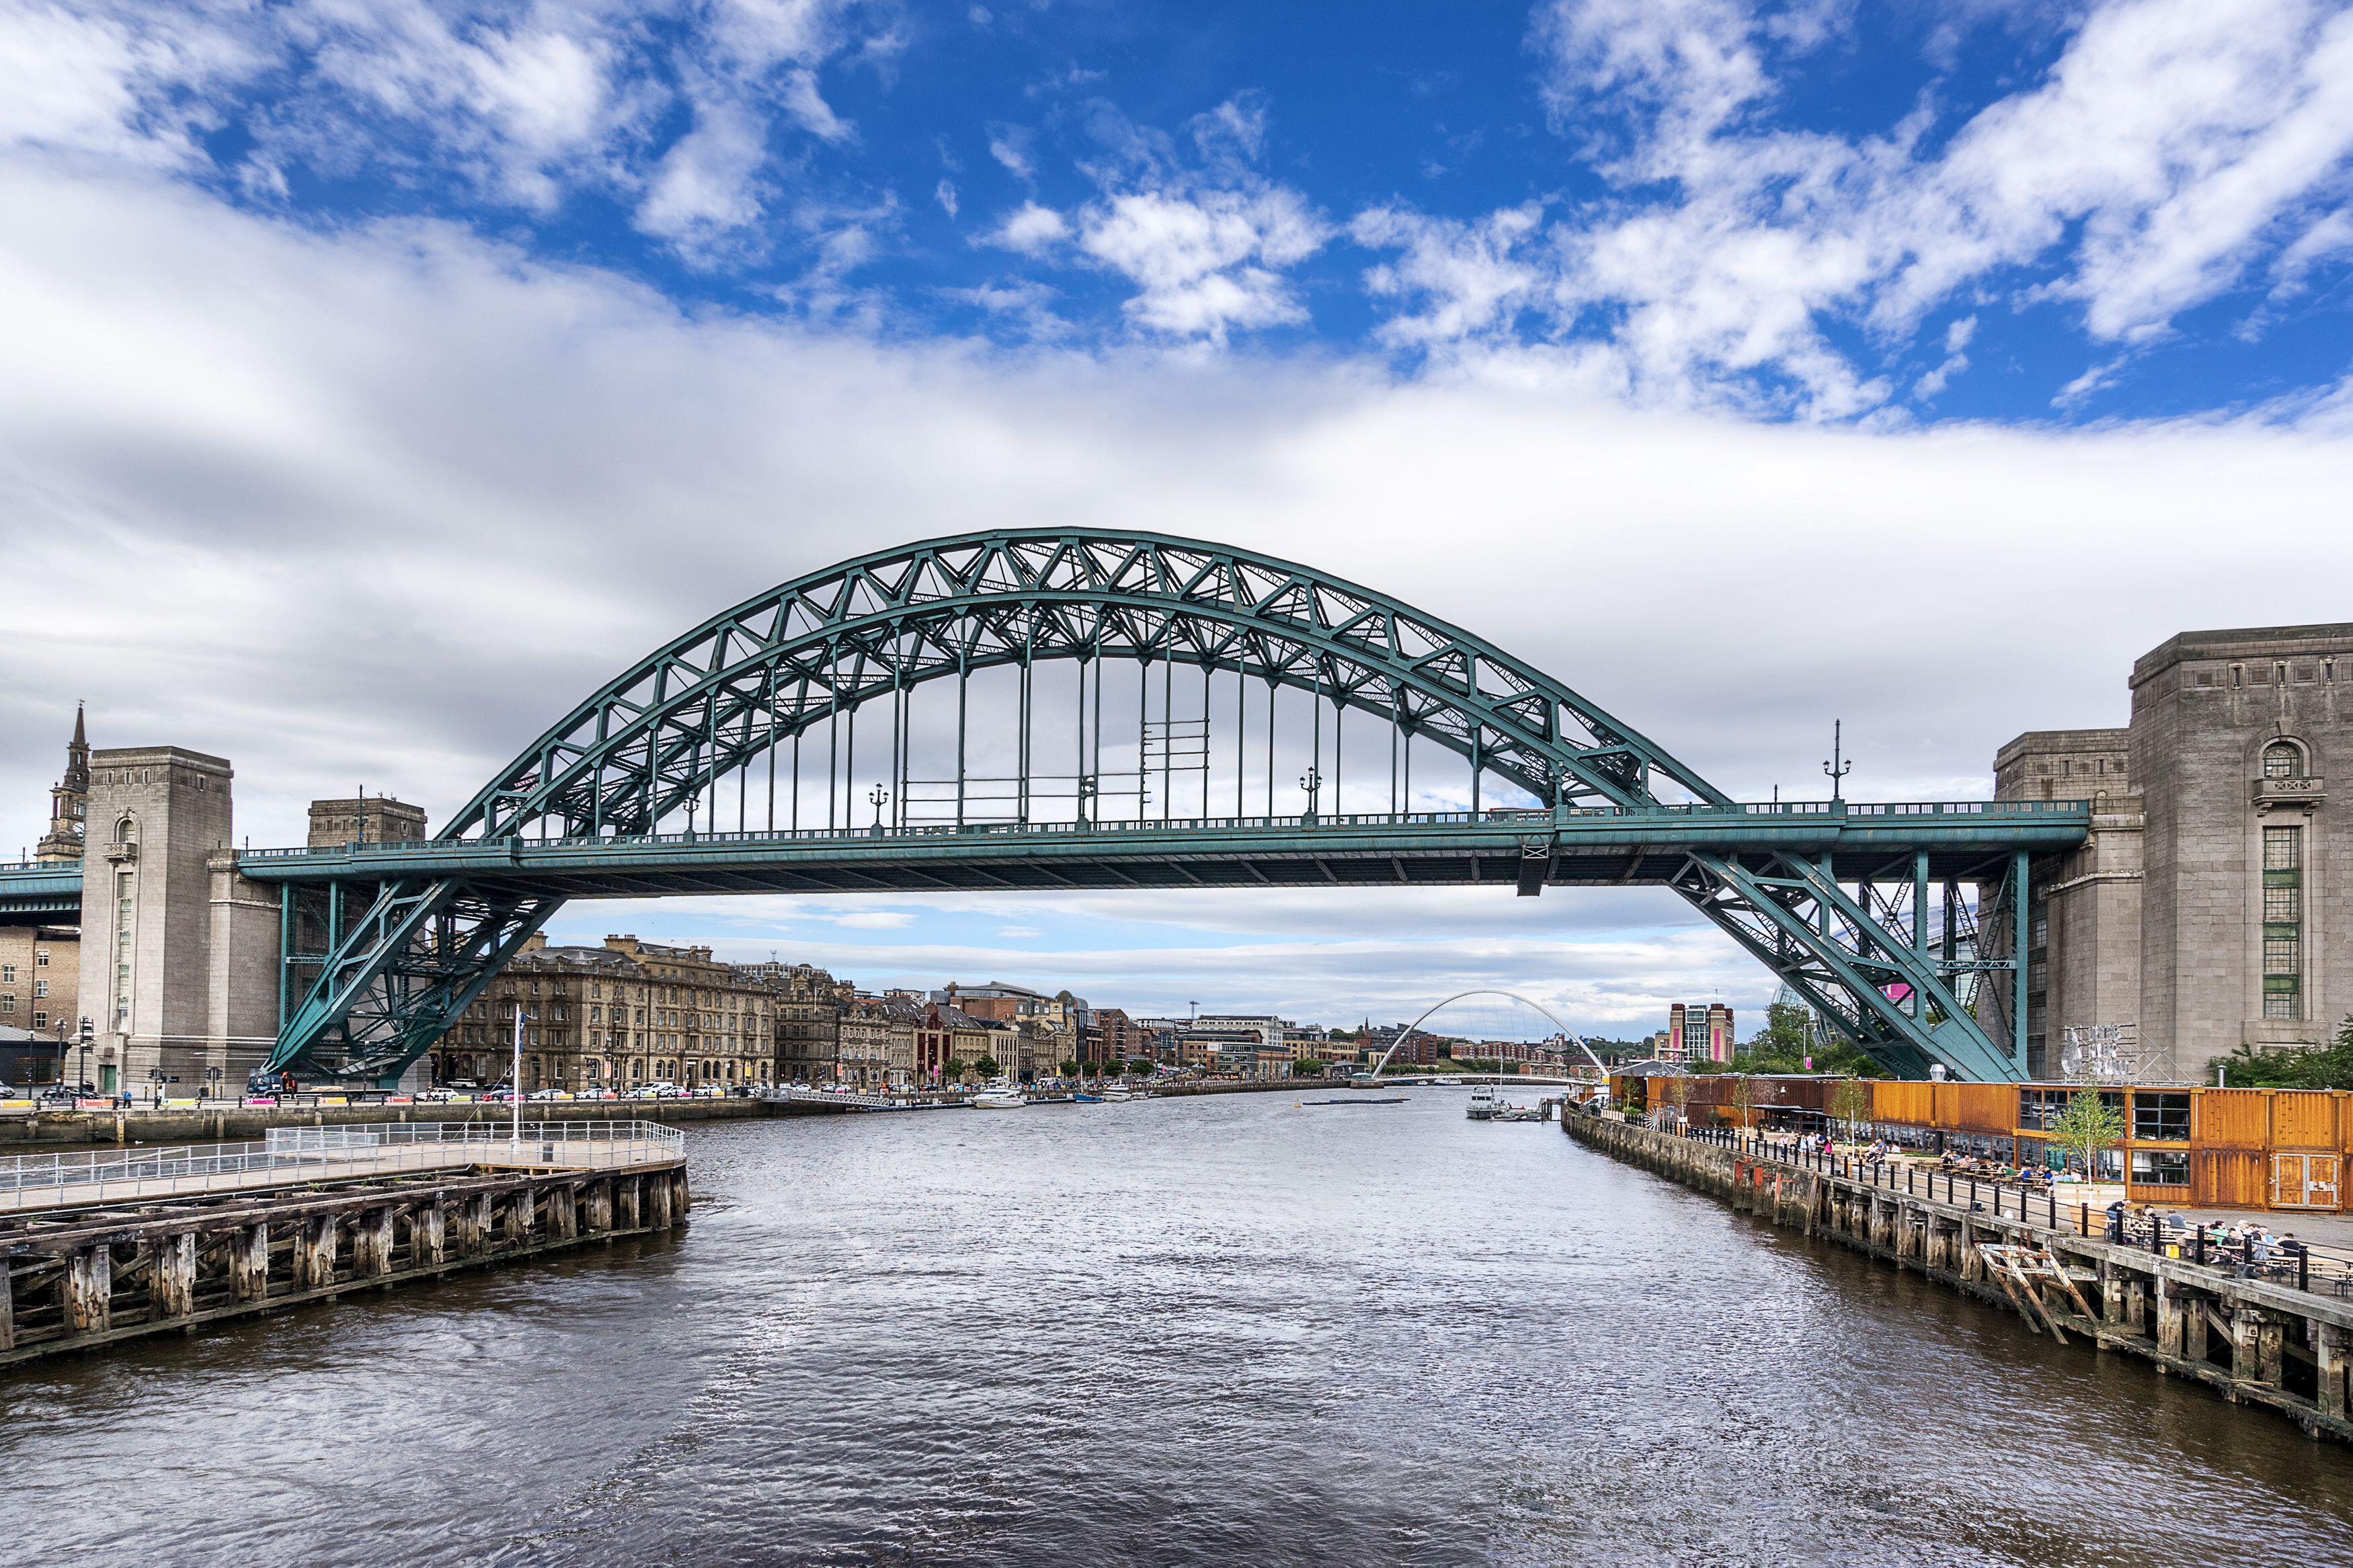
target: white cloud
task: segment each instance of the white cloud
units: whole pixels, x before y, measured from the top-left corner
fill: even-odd
[[[1043,255],[1069,237],[1071,226],[1060,213],[1030,201],[1010,214],[981,241],[1034,257]]]
[[[1330,229],[1296,193],[1281,186],[1256,191],[1208,190],[1189,196],[1155,191],[1122,194],[1084,214],[1079,245],[1085,253],[1132,279],[1140,289],[1125,309],[1141,326],[1168,336],[1224,343],[1230,329],[1271,326],[1304,319],[1281,271],[1315,253],[1327,240]]]
[[[959,210],[958,194],[953,182],[943,177],[935,185],[934,199],[950,218],[955,217]]]
[[[766,155],[766,122],[736,101],[725,100],[697,105],[694,128],[670,147],[635,216],[638,227],[672,240],[687,250],[699,249],[754,222],[763,211],[763,195],[754,182]]]
[[[2353,144],[2353,12],[2311,0],[2114,0],[2093,8],[2042,82],[1986,106],[1932,153],[1933,112],[1921,109],[1883,135],[1855,139],[1771,130],[1775,62],[1827,38],[1831,7],[1795,24],[1736,0],[1554,0],[1532,29],[1562,128],[1614,153],[1604,166],[1624,195],[1556,225],[1558,330],[1603,334],[1643,396],[1785,407],[1830,418],[1865,414],[1890,395],[1890,382],[1858,366],[1823,331],[1833,320],[1865,327],[1883,346],[1900,347],[1931,309],[2029,263],[2058,267],[2048,294],[2077,302],[2093,336],[2129,343],[2166,331],[2174,317],[2227,288],[2315,202],[2330,201]],[[1945,383],[1932,371],[1915,389],[1932,397]]]
[[[719,233],[755,224],[774,191],[763,137],[745,134],[776,112],[817,140],[844,144],[856,134],[821,96],[816,71],[845,48],[857,0],[659,0],[650,6],[544,3],[519,8],[477,0],[290,1],[266,5],[208,0],[158,5],[127,0],[12,0],[0,6],[0,144],[25,143],[200,171],[207,160],[196,133],[234,123],[248,132],[251,150],[237,173],[246,189],[270,198],[298,165],[339,176],[373,164],[397,170],[432,155],[439,176],[455,176],[493,201],[546,212],[584,186],[631,196],[651,185],[642,226],[699,250]],[[692,124],[674,145],[654,134],[677,93],[692,101]]]
[[[1029,149],[1034,139],[1033,134],[1025,128],[1008,125],[991,127],[988,147],[991,156],[1009,173],[1025,181],[1035,177],[1035,164]]]
[[[1377,331],[1380,340],[1395,344],[1438,345],[1508,329],[1515,313],[1534,297],[1545,275],[1516,253],[1538,227],[1542,208],[1532,202],[1467,224],[1385,206],[1358,214],[1349,225],[1349,235],[1360,247],[1403,251],[1397,262],[1379,265],[1366,272],[1366,290],[1377,298],[1417,297],[1425,302],[1419,313],[1389,317]]]

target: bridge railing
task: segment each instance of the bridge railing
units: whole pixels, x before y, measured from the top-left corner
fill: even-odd
[[[158,1196],[237,1187],[462,1165],[495,1156],[536,1164],[598,1168],[670,1162],[683,1154],[683,1131],[644,1121],[524,1123],[518,1140],[512,1123],[500,1122],[270,1129],[264,1142],[26,1155],[0,1160],[0,1211]]]
[[[481,840],[422,840],[244,850],[239,858],[253,861],[341,857],[357,850],[370,855],[432,852],[527,843],[533,850],[604,850],[620,847],[705,847],[778,844],[1013,837],[1100,837],[1255,830],[1279,832],[1394,827],[1537,827],[1554,823],[1662,818],[1696,821],[1800,817],[1824,820],[1968,818],[1978,821],[2023,820],[2082,815],[2089,807],[2084,801],[1992,801],[1873,803],[1844,802],[1683,803],[1652,806],[1493,807],[1479,812],[1457,811],[1219,816],[1030,822],[1000,820],[849,826],[680,832]]]
[[[269,1129],[267,1148],[286,1159],[335,1158],[423,1148],[459,1156],[522,1143],[554,1152],[538,1157],[564,1164],[601,1165],[626,1164],[681,1156],[684,1131],[646,1121],[586,1121],[513,1123],[495,1121]]]

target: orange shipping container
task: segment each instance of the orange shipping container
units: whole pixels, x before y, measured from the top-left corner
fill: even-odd
[[[2268,1122],[2267,1092],[2258,1089],[2207,1089],[2193,1090],[2192,1140],[2200,1148],[2220,1150],[2260,1150],[2265,1145]]]
[[[2190,1160],[2190,1202],[2202,1206],[2262,1208],[2268,1205],[2267,1159],[2260,1151],[2221,1150],[2193,1152]]]
[[[2341,1096],[2329,1091],[2278,1090],[2272,1094],[2270,1145],[2276,1148],[2303,1149],[2335,1149],[2337,1145],[2337,1105]]]
[[[1926,1127],[1933,1124],[1934,1104],[1933,1085],[1924,1081],[1889,1081],[1873,1083],[1873,1119],[1878,1121]]]
[[[2018,1091],[2014,1086],[2004,1084],[1970,1084],[1952,1086],[1957,1089],[1956,1121],[1951,1125],[1965,1131],[2005,1134],[2012,1132],[2017,1126]]]

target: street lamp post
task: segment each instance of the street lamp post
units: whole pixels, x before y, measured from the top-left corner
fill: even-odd
[[[521,1068],[525,1011],[518,1001],[515,1007],[511,1081],[512,1142],[519,1147],[521,1118]]]
[[[1299,778],[1300,787],[1308,795],[1306,818],[1312,823],[1318,818],[1318,803],[1322,780],[1319,768],[1311,765],[1310,769]]]
[[[80,1059],[80,1068],[77,1088],[77,1099],[84,1088],[89,1085],[89,1055],[93,1040],[92,1022],[88,1016],[84,1016],[79,1019],[79,1042]]]
[[[881,809],[890,798],[890,793],[878,783],[870,793],[868,797],[874,808],[873,834],[879,837],[882,832]]]

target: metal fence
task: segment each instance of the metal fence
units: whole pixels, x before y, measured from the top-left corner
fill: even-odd
[[[2229,1240],[2216,1234],[2229,1224],[2126,1205],[2113,1217],[2105,1205],[2064,1201],[2055,1186],[2029,1185],[1932,1168],[1926,1163],[1899,1158],[1881,1160],[1721,1129],[1689,1128],[1682,1136],[1897,1193],[2135,1248],[2230,1275],[2320,1294],[2353,1299],[2353,1252],[2299,1240],[2293,1250]]]
[[[682,1155],[684,1132],[645,1121],[523,1122],[519,1134],[510,1122],[270,1129],[265,1142],[17,1156],[0,1162],[0,1209],[11,1210],[227,1190],[471,1164],[485,1161],[570,1168],[606,1168],[676,1160]]]

